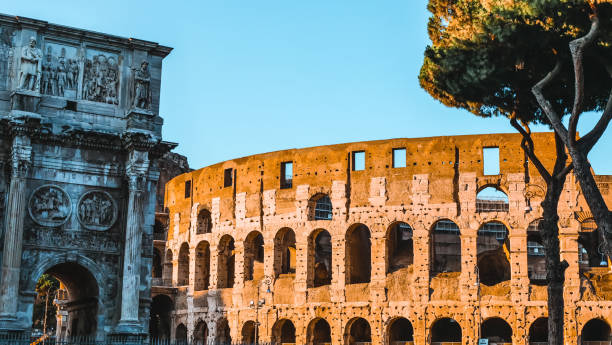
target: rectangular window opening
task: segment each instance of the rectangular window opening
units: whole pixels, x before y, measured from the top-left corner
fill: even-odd
[[[293,162],[289,161],[290,162],[285,162],[281,163],[281,183],[280,188],[283,189],[288,189],[292,188],[293,166]]]
[[[360,171],[365,170],[365,151],[353,151],[352,154],[352,170],[355,171]]]
[[[500,175],[500,170],[499,147],[483,147],[483,171],[484,175]]]
[[[224,170],[224,187],[231,187],[233,184],[233,170],[232,168],[228,168]]]
[[[77,103],[76,101],[72,101],[68,100],[66,104],[66,105],[65,109],[71,111],[77,111]]]
[[[189,198],[191,195],[191,180],[187,181],[185,181],[185,198]]]
[[[396,148],[392,150],[393,156],[393,160],[392,164],[393,168],[402,168],[406,167],[406,149],[404,148]]]

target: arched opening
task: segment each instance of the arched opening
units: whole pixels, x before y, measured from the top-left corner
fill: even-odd
[[[206,323],[204,321],[200,320],[196,325],[194,331],[193,337],[194,341],[194,345],[207,345],[208,343],[208,327]]]
[[[177,286],[183,286],[188,285],[189,281],[189,246],[187,243],[183,243],[180,248],[179,252],[178,263],[178,273]]]
[[[152,278],[162,278],[162,256],[158,248],[153,248],[152,270]]]
[[[210,211],[206,209],[201,209],[198,213],[197,219],[196,234],[200,234],[211,233],[212,229],[212,220]]]
[[[331,200],[327,194],[320,193],[313,196],[309,201],[309,220],[332,220],[333,214],[333,209],[332,205]]]
[[[276,277],[277,277],[281,274],[295,273],[296,265],[296,243],[295,234],[293,230],[289,228],[283,228],[277,232],[274,241],[274,269]]]
[[[486,320],[482,323],[481,328],[481,332],[480,339],[488,339],[489,344],[493,344],[512,343],[512,329],[507,322],[500,318],[495,317]]]
[[[326,320],[321,318],[318,318],[311,321],[307,329],[307,345],[320,345],[324,344],[331,343],[331,328],[329,324]]]
[[[546,268],[545,251],[541,234],[539,230],[541,219],[536,219],[530,223],[527,229],[527,245],[528,267],[528,274],[531,284],[538,285],[547,285],[546,276],[547,273]]]
[[[362,343],[369,343],[372,341],[371,334],[371,329],[368,321],[363,318],[356,318],[349,321],[347,325],[344,337],[345,339],[345,345],[350,345]]]
[[[210,280],[210,247],[208,241],[201,241],[197,246],[195,252],[195,276],[194,289],[197,291],[207,290],[209,286]]]
[[[414,257],[413,250],[413,232],[411,227],[406,223],[398,222],[395,223],[388,229],[386,239],[386,253],[387,261],[386,274],[391,273],[400,269],[405,268],[413,264]]]
[[[218,257],[217,280],[217,287],[221,289],[224,288],[233,288],[234,284],[235,255],[234,239],[228,235],[224,235],[220,240],[218,248]]]
[[[483,188],[477,193],[476,200],[476,212],[508,212],[509,208],[509,204],[508,197],[502,190],[494,186],[488,186]]]
[[[579,242],[579,263],[580,271],[584,272],[592,270],[593,268],[608,267],[609,263],[609,259],[606,254],[605,245],[602,234],[598,229],[596,224],[593,218],[588,218],[581,221],[581,229],[579,233],[578,244]]]
[[[272,343],[277,344],[287,344],[285,343],[294,344],[296,340],[295,334],[296,330],[294,324],[290,320],[286,319],[281,319],[276,322],[273,327],[272,332]]]
[[[611,331],[610,327],[607,322],[601,319],[592,319],[585,324],[582,329],[581,336],[581,341],[582,345],[599,345],[606,344],[600,342],[608,342],[608,344],[612,340],[610,336]]]
[[[216,339],[215,339],[218,343],[225,344],[231,344],[232,340],[228,321],[226,318],[222,318],[217,321],[217,332]]]
[[[164,286],[172,286],[173,272],[173,253],[171,249],[168,249],[166,252],[164,267],[162,274],[162,278]]]
[[[345,253],[346,257],[345,261],[346,265],[345,271],[347,284],[369,283],[371,278],[371,249],[370,232],[368,227],[362,224],[357,224],[350,227],[346,234],[346,248]]]
[[[530,327],[529,332],[529,338],[528,340],[530,344],[537,343],[548,344],[548,317],[540,317],[533,322]]]
[[[331,284],[332,276],[332,246],[330,233],[326,230],[322,229],[318,229],[311,233],[308,240],[308,272],[308,287],[317,287]]]
[[[154,239],[159,240],[166,240],[166,231],[167,225],[163,223],[160,219],[155,219],[154,228],[153,227],[154,235]]]
[[[255,280],[259,280],[264,275],[263,271],[264,267],[264,239],[262,234],[257,231],[252,231],[246,238],[244,244],[244,281]]]
[[[432,262],[431,269],[433,274],[449,272],[461,272],[461,241],[459,228],[453,221],[444,219],[436,222],[433,228],[432,235]]]
[[[150,310],[149,333],[150,337],[154,339],[170,339],[171,315],[174,305],[172,299],[166,295],[161,294],[153,297]]]
[[[411,322],[405,318],[397,318],[391,322],[388,332],[388,337],[389,345],[398,345],[413,341],[413,328]]]
[[[505,225],[499,222],[494,221],[486,223],[478,230],[477,243],[477,257],[479,277],[480,282],[488,286],[492,286],[504,281],[510,280],[510,250],[508,236],[508,231]]]
[[[431,343],[462,343],[462,332],[461,327],[454,319],[450,318],[443,318],[438,320],[432,325],[431,332]]]
[[[45,323],[47,333],[55,329],[55,334],[64,339],[75,337],[95,337],[97,332],[98,308],[98,300],[99,294],[98,283],[90,271],[77,263],[61,263],[50,268],[37,280],[36,291],[38,293],[39,307],[33,306],[33,328],[42,330]],[[56,308],[57,315],[65,315],[65,317],[58,318],[56,323],[55,315],[48,309],[52,309]],[[48,304],[47,315],[44,311],[44,304]]]
[[[177,344],[187,344],[187,329],[185,325],[181,323],[177,326],[175,335],[176,343]]]
[[[255,328],[256,326],[254,321],[249,321],[245,322],[242,328],[241,334],[242,344],[247,345],[257,344],[256,343],[256,333]]]

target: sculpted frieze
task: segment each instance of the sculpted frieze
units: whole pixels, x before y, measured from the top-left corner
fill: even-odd
[[[151,90],[150,86],[151,76],[149,70],[149,65],[148,61],[144,60],[140,64],[139,68],[132,68],[133,72],[133,76],[132,80],[133,84],[133,100],[132,104],[133,108],[146,110],[150,110],[151,102]]]
[[[113,254],[120,254],[120,241],[119,234],[105,232],[98,232],[71,230],[64,230],[56,228],[35,228],[25,233],[24,242],[26,246],[39,248],[66,249],[73,249]]]
[[[80,63],[83,58],[81,50],[75,47],[53,43],[45,43],[46,51],[42,64],[41,89],[41,93],[49,95],[76,99],[80,69]]]
[[[82,98],[87,100],[118,105],[119,76],[119,58],[117,54],[110,53],[93,50],[88,50],[86,55],[84,71],[83,90]]]
[[[52,185],[43,185],[35,190],[30,198],[28,207],[31,218],[37,223],[42,226],[55,227],[62,225],[68,220],[72,210],[70,197],[65,191],[58,186]]]
[[[0,89],[6,89],[8,84],[12,62],[14,54],[13,47],[13,43],[14,31],[6,27],[0,27]]]
[[[87,229],[100,231],[109,230],[115,222],[117,218],[117,207],[115,202],[111,195],[104,191],[96,190],[83,194],[79,201],[78,208],[78,218],[80,223]]]
[[[18,88],[23,90],[40,92],[40,79],[42,71],[42,63],[43,55],[41,51],[37,46],[37,42],[35,37],[31,37],[28,44],[22,48],[20,60],[19,77],[19,81]]]

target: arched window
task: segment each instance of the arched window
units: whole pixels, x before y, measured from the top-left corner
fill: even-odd
[[[183,243],[180,248],[178,262],[178,275],[177,286],[183,286],[188,285],[189,281],[189,246],[187,243]]]
[[[586,342],[594,342],[591,344],[606,344],[603,342],[610,342],[610,337],[611,331],[610,327],[607,322],[601,319],[592,319],[586,323],[582,329],[581,336],[581,340],[583,344],[589,344]]]
[[[193,336],[194,340],[194,344],[192,345],[207,345],[208,343],[208,329],[207,324],[203,321],[201,320],[196,324]]]
[[[368,321],[362,318],[356,318],[349,321],[346,327],[345,336],[344,334],[345,341],[345,345],[352,345],[356,343],[370,343],[372,340],[371,333],[371,329]]]
[[[346,257],[345,261],[346,283],[348,284],[369,283],[371,278],[371,250],[370,231],[368,227],[362,224],[355,224],[349,228],[346,234],[346,248],[345,253]]]
[[[232,340],[228,321],[226,318],[222,318],[217,321],[216,343],[226,344],[231,344]]]
[[[510,250],[508,236],[508,231],[505,225],[499,222],[492,221],[484,224],[478,231],[477,244],[478,266],[479,278],[481,283],[486,285],[491,286],[510,279]]]
[[[168,249],[166,253],[163,272],[162,273],[163,282],[164,286],[172,286],[173,272],[173,254],[172,250]]]
[[[528,266],[528,274],[531,284],[540,285],[547,285],[546,276],[547,272],[546,270],[545,249],[543,245],[543,241],[539,229],[539,224],[542,219],[536,219],[530,223],[527,229],[527,244]]]
[[[175,335],[176,343],[179,344],[187,344],[187,329],[185,325],[181,323],[177,326]]]
[[[580,271],[587,271],[594,267],[607,267],[609,264],[608,256],[606,255],[605,244],[603,237],[592,218],[586,218],[581,223],[581,229],[579,233],[578,244],[579,242],[579,255]]]
[[[256,326],[254,321],[248,321],[243,324],[243,325],[241,333],[242,344],[248,345],[252,345],[257,343],[256,338],[256,334],[255,330]]]
[[[389,327],[388,334],[389,344],[401,344],[413,341],[413,328],[411,322],[405,318],[399,318],[393,321],[392,321]]]
[[[412,228],[408,224],[401,222],[395,223],[388,229],[386,239],[386,251],[387,263],[386,274],[391,273],[402,268],[405,268],[413,264],[413,233]]]
[[[207,290],[209,286],[210,281],[210,247],[208,241],[201,241],[196,248],[195,255],[196,262],[195,263],[195,275],[194,290],[198,291]]]
[[[307,345],[316,345],[328,343],[331,343],[331,329],[329,324],[326,320],[321,318],[318,318],[311,321],[307,329]]]
[[[507,322],[500,318],[490,318],[483,322],[481,326],[481,339],[488,339],[490,344],[508,343],[512,343],[512,329]]]
[[[462,331],[461,327],[454,319],[450,318],[443,318],[438,320],[432,325],[431,332],[431,343],[444,343],[448,342],[457,343],[462,343]]]
[[[171,298],[166,295],[160,294],[153,297],[152,300],[150,310],[149,333],[150,337],[154,339],[170,339],[171,319],[171,313],[174,307],[174,304]]]
[[[310,234],[308,241],[308,272],[308,287],[317,287],[331,284],[332,276],[332,247],[331,236],[328,231],[321,229],[317,229]]]
[[[224,235],[221,239],[218,246],[218,257],[217,280],[217,287],[221,289],[224,288],[232,288],[234,285],[235,254],[234,240],[230,235]]]
[[[294,324],[290,320],[286,319],[282,319],[277,321],[274,325],[272,329],[272,343],[277,344],[292,343],[296,343],[296,334],[295,336],[296,330]]]
[[[480,190],[477,195],[476,200],[476,212],[508,212],[509,208],[509,203],[507,195],[502,191],[495,187],[489,186]]]
[[[333,209],[332,205],[331,200],[327,194],[317,194],[312,197],[309,203],[310,211],[311,214],[310,219],[317,220],[331,220],[333,215]]]
[[[289,228],[283,228],[277,232],[274,241],[274,270],[277,277],[281,274],[295,273],[296,265],[296,243],[295,234],[293,230]]]
[[[212,224],[211,213],[206,209],[201,209],[198,214],[197,219],[197,223],[196,234],[203,234],[212,232]]]
[[[246,237],[244,244],[245,248],[244,253],[244,277],[245,281],[257,279],[263,277],[264,249],[264,242],[263,235],[257,231],[253,231]]]
[[[459,227],[452,221],[443,219],[435,223],[432,233],[433,240],[432,241],[432,256],[433,258],[431,266],[432,273],[457,272],[461,272],[461,241]]]
[[[534,321],[530,327],[529,332],[529,340],[528,338],[529,343],[539,343],[548,344],[548,319],[545,317],[540,317]]]
[[[152,273],[152,278],[161,278],[162,276],[162,258],[160,253],[158,249],[157,248],[153,248]]]

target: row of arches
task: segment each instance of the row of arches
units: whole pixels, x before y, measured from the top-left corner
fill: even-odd
[[[432,324],[428,338],[428,344],[449,343],[462,343],[463,331],[460,324],[452,318],[446,317],[437,320]],[[513,331],[510,325],[504,320],[498,317],[493,317],[485,320],[480,324],[478,339],[487,339],[490,344],[511,344],[513,340]],[[369,322],[365,318],[356,317],[347,322],[343,335],[343,343],[348,345],[372,342],[372,330]],[[392,320],[386,327],[384,344],[396,344],[414,341],[414,330],[411,322],[402,316]],[[332,334],[329,322],[323,318],[316,318],[310,321],[306,329],[306,344],[311,345],[327,344],[332,342]],[[610,340],[611,330],[609,324],[601,319],[592,319],[584,325],[580,334],[581,342],[604,342]],[[272,343],[277,344],[296,344],[296,328],[290,319],[280,319],[273,326],[270,334]],[[548,321],[546,317],[540,317],[529,326],[528,343],[548,343]],[[258,338],[255,321],[250,320],[243,323],[239,336],[239,341],[244,344],[253,344],[257,342]],[[217,334],[214,340],[228,342],[232,341],[227,319],[222,318],[216,324]],[[209,331],[205,322],[200,320],[195,327],[193,338],[196,344],[205,344]],[[187,330],[184,324],[179,324],[176,329],[176,337],[178,341],[187,339]]]

